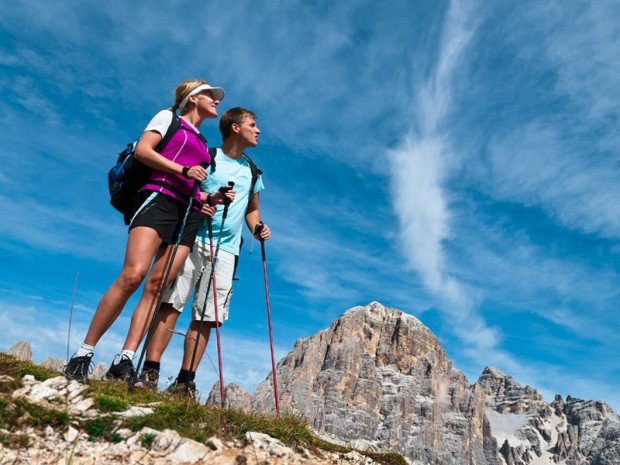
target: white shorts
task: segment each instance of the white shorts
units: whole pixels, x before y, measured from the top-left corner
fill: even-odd
[[[162,301],[171,304],[177,311],[182,312],[195,288],[197,289],[192,307],[194,320],[200,320],[208,287],[207,306],[205,312],[204,322],[216,322],[213,300],[213,289],[208,284],[211,269],[209,244],[201,241],[196,241],[192,250],[182,267],[177,277],[172,284],[164,293]],[[217,288],[218,315],[220,324],[228,318],[230,299],[232,295],[232,280],[234,271],[235,255],[220,249],[218,253],[218,260],[215,267],[215,279]]]

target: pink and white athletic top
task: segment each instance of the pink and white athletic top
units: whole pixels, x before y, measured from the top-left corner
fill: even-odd
[[[175,133],[160,153],[164,157],[183,166],[193,166],[210,162],[210,157],[206,145],[200,138],[198,129],[181,117],[179,117],[182,128]],[[194,179],[188,179],[179,174],[171,174],[153,169],[148,181],[139,191],[152,191],[159,192],[186,204],[192,191],[194,183]],[[148,124],[144,131],[156,131],[164,137],[172,121],[172,112],[168,110],[162,110]],[[196,207],[200,208],[202,204],[200,200],[200,193],[198,189],[195,196]]]

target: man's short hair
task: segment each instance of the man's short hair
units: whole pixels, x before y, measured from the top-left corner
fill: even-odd
[[[226,111],[221,117],[219,124],[219,129],[223,140],[227,139],[231,134],[233,124],[241,125],[246,117],[250,117],[256,120],[257,118],[255,114],[250,110],[239,107],[235,107]]]

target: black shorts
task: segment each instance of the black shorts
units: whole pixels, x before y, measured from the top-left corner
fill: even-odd
[[[139,194],[137,198],[139,205],[136,212],[129,226],[129,230],[135,227],[142,226],[148,227],[155,230],[160,236],[165,244],[172,244],[176,243],[186,210],[187,206],[174,199],[162,194],[151,191],[146,191]],[[196,210],[192,208],[188,216],[182,236],[178,244],[187,246],[192,249],[198,230],[200,222],[200,213]]]

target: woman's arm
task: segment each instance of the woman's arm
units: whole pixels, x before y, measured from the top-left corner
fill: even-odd
[[[134,156],[138,160],[151,168],[164,172],[179,175],[183,175],[184,166],[170,160],[158,153],[155,149],[162,139],[162,135],[155,131],[145,131],[141,137],[136,148]],[[206,178],[207,174],[206,170],[200,166],[196,165],[189,168],[187,171],[186,177],[202,182]]]

